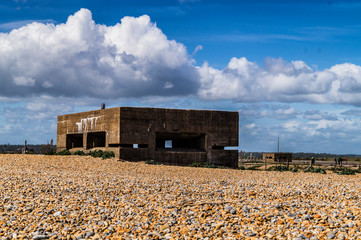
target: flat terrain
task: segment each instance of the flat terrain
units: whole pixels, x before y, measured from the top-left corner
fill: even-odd
[[[105,238],[116,239],[208,239],[360,239],[361,215],[361,174],[350,176],[340,176],[330,172],[325,175],[314,173],[244,171],[228,169],[214,169],[151,165],[143,163],[119,162],[114,159],[104,160],[98,158],[70,156],[10,155],[0,155],[0,238],[67,239],[101,239]]]

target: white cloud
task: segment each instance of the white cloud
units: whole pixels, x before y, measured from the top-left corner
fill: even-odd
[[[281,59],[266,58],[263,68],[245,58],[232,58],[228,65],[222,71],[211,67],[206,62],[199,70],[201,77],[201,87],[198,91],[200,98],[210,100],[229,99],[246,102],[259,102],[264,101],[287,102],[333,103],[360,105],[361,99],[361,67],[353,64],[347,63],[336,65],[328,69],[321,71],[314,70],[302,61],[297,61],[287,62]]]
[[[45,20],[31,20],[17,21],[5,23],[0,24],[0,31],[9,31],[13,29],[18,28],[25,26],[34,22],[49,23],[55,23],[55,21],[51,19],[47,19]]]
[[[26,108],[26,118],[29,119],[33,120],[50,119],[55,120],[55,116],[64,114],[68,113],[72,110],[72,106],[68,104],[64,103],[60,103],[55,101],[50,101],[50,102],[43,99],[42,101],[34,101],[27,103]]]
[[[155,24],[151,22],[149,17],[145,15],[137,18],[131,17],[124,17],[121,22],[112,27],[94,23],[90,10],[82,9],[69,17],[66,23],[57,25],[39,23],[35,22],[14,30],[9,33],[0,33],[0,75],[3,86],[0,90],[0,97],[27,96],[46,94],[53,96],[80,97],[88,96],[98,98],[109,98],[181,95],[188,95],[196,92],[199,87],[198,74],[196,70],[192,65],[193,60],[188,55],[185,47],[173,40],[169,40]]]
[[[62,24],[44,23],[35,22],[13,30],[9,33],[0,33],[0,76],[1,82],[0,99],[19,99],[46,95],[61,99],[67,98],[120,99],[128,98],[143,99],[155,97],[172,98],[182,96],[198,97],[202,100],[230,100],[238,102],[299,102],[361,105],[361,67],[350,63],[339,64],[321,71],[312,68],[302,61],[294,61],[288,62],[282,59],[266,58],[263,67],[244,58],[232,58],[224,69],[217,69],[205,63],[201,67],[194,66],[195,62],[188,53],[184,45],[168,38],[146,15],[138,17],[124,17],[121,22],[113,26],[98,25],[93,21],[91,11],[82,8]],[[287,112],[274,113],[284,116],[294,116],[299,114],[290,108]],[[195,48],[194,53],[203,48],[200,44]]]
[[[203,46],[201,45],[197,45],[194,50],[192,54],[193,57],[198,51],[199,51],[203,50]]]
[[[312,120],[319,120],[323,119],[330,120],[337,120],[338,118],[336,114],[330,114],[326,112],[321,112],[318,110],[308,110],[310,111],[305,111],[303,116],[305,119]]]
[[[174,87],[174,85],[170,82],[166,82],[164,86],[165,89],[169,89]]]
[[[19,76],[21,77],[14,77],[13,80],[14,84],[18,86],[34,86],[35,82],[35,80],[33,78],[29,77]]]

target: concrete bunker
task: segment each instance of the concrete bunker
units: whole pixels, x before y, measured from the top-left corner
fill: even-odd
[[[238,150],[227,150],[227,147],[238,147],[238,112],[215,111],[205,110],[191,110],[119,107],[117,108],[103,109],[92,111],[58,116],[57,135],[57,152],[67,148],[72,152],[81,149],[86,152],[95,149],[100,149],[104,151],[113,151],[117,158],[132,161],[156,160],[161,163],[183,165],[188,165],[195,162],[212,164],[231,167],[238,167]]]
[[[281,152],[277,152],[275,153],[263,153],[263,160],[270,162],[292,162],[292,153]]]

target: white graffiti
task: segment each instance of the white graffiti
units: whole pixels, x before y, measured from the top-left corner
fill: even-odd
[[[96,129],[97,119],[101,117],[90,117],[88,118],[81,119],[81,121],[76,123],[76,124],[78,128],[78,132],[87,132],[88,130],[92,130]]]

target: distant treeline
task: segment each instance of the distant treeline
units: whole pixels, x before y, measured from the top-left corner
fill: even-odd
[[[47,144],[37,145],[28,144],[27,147],[29,149],[34,150],[34,153],[37,154],[45,153],[49,151],[52,150],[55,151],[56,147],[56,145],[53,145],[51,150],[51,147],[51,145]],[[2,144],[4,145],[0,145],[0,153],[20,153],[22,152],[22,148],[24,148],[24,145],[18,145]]]
[[[353,154],[339,154],[319,153],[312,153],[299,152],[295,153],[292,153],[293,158],[296,159],[309,159],[313,157],[317,158],[315,159],[326,158],[334,158],[338,157],[345,158],[361,158],[361,155]],[[259,159],[263,157],[263,152],[240,152],[239,154],[241,157],[241,155],[246,158],[250,158],[251,157]]]
[[[361,155],[353,154],[344,154],[336,155],[338,154],[320,153],[309,153],[300,152],[296,153],[292,153],[294,159],[309,159],[313,157],[317,159],[324,158],[333,158],[337,157],[346,158],[361,158]],[[24,146],[25,145],[19,145],[4,144],[0,145],[0,153],[21,153],[21,151]],[[50,145],[48,144],[36,145],[32,145],[30,144],[26,146],[34,151],[35,154],[40,154],[46,152],[47,152],[51,149],[49,149]],[[263,158],[263,152],[243,152],[239,152],[239,156],[241,156],[241,153],[244,158],[250,158],[250,157],[259,159]],[[57,150],[56,149],[56,145],[53,145],[53,151]]]

